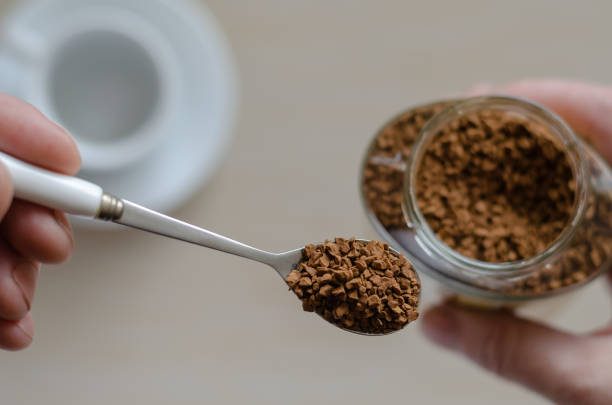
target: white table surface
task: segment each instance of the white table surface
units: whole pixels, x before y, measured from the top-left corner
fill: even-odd
[[[232,152],[211,183],[173,215],[267,250],[282,251],[332,236],[378,236],[365,218],[359,199],[356,174],[364,148],[374,131],[393,114],[413,104],[457,93],[476,82],[502,83],[517,78],[535,76],[566,77],[605,82],[610,80],[612,57],[610,50],[612,2],[602,1],[589,6],[568,0],[493,2],[484,0],[444,1],[209,0],[208,5],[218,17],[233,46],[240,71],[242,100]],[[434,347],[423,338],[418,324],[392,336],[375,339],[344,333],[310,314],[303,314],[297,301],[270,268],[234,257],[130,230],[117,233],[77,232],[75,253],[69,263],[43,268],[34,306],[36,340],[27,351],[0,354],[0,404],[190,404],[211,403],[288,404],[375,403],[470,404],[537,404],[546,402],[535,395],[485,373],[463,359]],[[584,331],[606,322],[611,311],[604,284],[599,282],[587,287],[580,296],[549,317],[550,323],[575,331]],[[425,301],[435,300],[432,283],[425,279]],[[11,1],[0,0],[2,9]]]

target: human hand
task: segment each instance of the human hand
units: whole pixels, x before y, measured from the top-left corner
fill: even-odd
[[[6,168],[0,163],[0,349],[17,350],[26,347],[31,343],[33,334],[33,324],[31,309],[37,279],[41,263],[56,263],[64,261],[70,256],[73,246],[72,232],[65,215],[61,212],[13,198],[13,187],[10,176]],[[28,162],[54,171],[72,175],[80,169],[80,156],[75,142],[67,132],[49,120],[29,104],[7,95],[0,94],[0,150]]]
[[[436,343],[452,350],[460,352],[486,369],[529,388],[561,404],[612,404],[612,326],[585,335],[576,335],[559,331],[537,323],[519,318],[507,312],[480,311],[472,309],[463,309],[447,303],[425,312],[422,323],[425,334]],[[612,162],[612,88],[582,83],[551,80],[521,81],[499,89],[495,92],[523,97],[545,105],[560,115],[578,133],[588,137],[591,143],[608,162]],[[480,85],[474,92],[479,94],[490,93],[495,89]]]

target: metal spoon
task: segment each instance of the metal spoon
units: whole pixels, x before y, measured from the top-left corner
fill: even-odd
[[[48,171],[32,165],[0,152],[0,159],[8,169],[13,181],[15,197],[76,215],[84,216],[103,221],[109,221],[232,254],[260,262],[272,266],[283,279],[296,267],[301,258],[302,248],[278,254],[263,251],[215,233],[165,215],[104,192],[101,187],[81,179]]]
[[[48,171],[32,165],[0,152],[0,160],[8,169],[12,178],[15,197],[68,213],[105,221],[110,221],[141,230],[229,253],[266,264],[275,269],[283,281],[292,270],[296,268],[302,257],[303,247],[282,253],[272,253],[257,249],[226,237],[165,215],[104,192],[101,187],[81,179]],[[367,334],[362,332],[341,328],[354,333]]]

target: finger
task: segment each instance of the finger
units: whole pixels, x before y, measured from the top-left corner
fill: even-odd
[[[33,261],[39,261],[45,263],[58,263],[66,260],[71,254],[73,247],[73,238],[71,228],[64,214],[58,211],[20,200],[15,200],[6,215],[4,220],[0,225],[0,232],[11,246],[24,257]]]
[[[80,168],[80,156],[76,145],[73,139],[66,131],[48,119],[32,106],[11,96],[0,94],[0,149],[14,156],[32,163],[52,170],[69,174],[75,174]]]
[[[612,163],[612,87],[576,82],[557,80],[526,80],[516,82],[502,88],[501,92],[530,99],[546,106],[561,116],[577,133],[590,141],[593,145],[608,161]]]
[[[486,369],[504,377],[520,383],[552,398],[556,398],[570,390],[575,377],[575,365],[582,361],[576,350],[578,337],[560,332],[535,323],[517,318],[508,313],[490,312],[462,309],[446,304],[431,310],[424,315],[422,324],[426,335],[436,343],[455,351],[461,352]]]
[[[39,272],[39,264],[20,257],[2,240],[0,243],[0,318],[9,321],[17,321],[25,317],[31,308],[34,295],[36,282]]]
[[[7,350],[19,350],[29,346],[33,338],[34,327],[31,313],[28,313],[24,318],[18,321],[12,321],[0,320],[0,348]]]

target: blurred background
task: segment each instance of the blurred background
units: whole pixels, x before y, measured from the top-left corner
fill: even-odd
[[[279,252],[335,236],[378,237],[364,215],[358,192],[358,168],[367,143],[384,121],[411,105],[455,95],[480,82],[499,84],[524,77],[559,77],[608,83],[612,56],[609,51],[611,2],[537,1],[490,2],[485,0],[441,1],[208,0],[205,5],[215,16],[231,48],[239,79],[240,108],[233,113],[231,146],[215,175],[207,177],[180,201],[162,207],[177,217],[266,250]],[[379,338],[367,338],[343,332],[302,311],[299,303],[271,268],[228,255],[132,230],[99,230],[77,225],[74,256],[67,264],[43,267],[34,304],[36,340],[25,352],[0,352],[0,402],[4,404],[198,404],[203,403],[300,404],[409,402],[431,404],[538,404],[547,402],[515,385],[496,379],[463,359],[435,347],[423,338],[418,322],[399,333]],[[599,280],[582,289],[573,299],[546,315],[548,322],[567,331],[586,332],[608,321],[610,304],[604,284]],[[425,278],[425,307],[438,298],[435,284]],[[0,0],[0,11],[5,12],[17,1]]]

